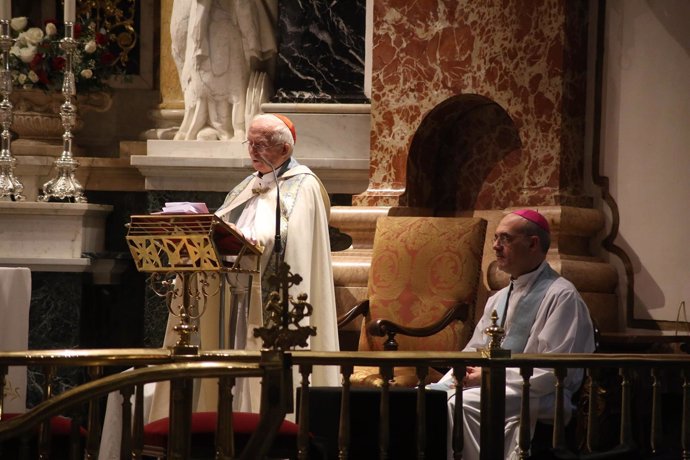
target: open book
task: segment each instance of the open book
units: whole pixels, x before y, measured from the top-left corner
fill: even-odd
[[[209,211],[205,203],[199,202],[166,202],[162,209],[162,211],[153,213],[154,214],[208,214]]]

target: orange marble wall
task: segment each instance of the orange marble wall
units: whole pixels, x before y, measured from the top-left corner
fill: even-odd
[[[424,115],[448,97],[462,93],[476,93],[494,100],[504,108],[518,127],[523,148],[493,165],[484,188],[496,191],[484,204],[487,208],[500,208],[516,205],[582,204],[586,45],[586,0],[416,0],[374,0],[371,161],[369,191],[353,199],[356,205],[396,205],[405,187],[407,152],[414,133]]]

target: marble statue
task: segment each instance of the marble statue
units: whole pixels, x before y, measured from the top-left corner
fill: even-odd
[[[277,0],[174,0],[171,21],[172,54],[178,71],[185,104],[184,117],[174,140],[244,140],[246,133],[245,123],[250,121],[258,110],[260,99],[265,99],[266,95],[261,94],[266,84],[265,70],[269,61],[277,52],[275,32],[275,16],[277,9]]]

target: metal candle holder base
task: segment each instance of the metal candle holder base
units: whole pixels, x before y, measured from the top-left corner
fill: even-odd
[[[65,53],[65,71],[63,80],[62,91],[65,101],[60,108],[60,115],[65,131],[63,135],[63,151],[59,159],[54,162],[57,176],[43,185],[43,194],[38,196],[38,201],[48,201],[52,199],[69,200],[79,203],[83,203],[87,201],[83,194],[83,188],[75,176],[75,171],[79,163],[73,159],[72,152],[73,135],[71,131],[76,124],[77,107],[73,102],[76,96],[76,87],[73,69],[73,56],[77,46],[77,42],[74,38],[74,24],[70,22],[65,22],[65,36],[60,45]]]
[[[23,186],[19,180],[14,175],[14,170],[16,161],[8,150],[3,149],[0,158],[0,201],[21,201],[25,200],[25,196],[22,194],[23,190]]]
[[[11,137],[10,130],[13,120],[13,106],[9,99],[12,89],[12,80],[9,65],[9,54],[13,41],[10,35],[10,29],[9,20],[0,20],[0,48],[2,59],[2,66],[0,69],[0,91],[2,94],[2,101],[0,101],[0,122],[2,125],[2,131],[0,135],[1,142],[0,161],[0,200],[7,201],[7,200],[20,201],[25,199],[22,193],[24,188],[20,181],[14,176],[14,170],[16,162],[15,158],[11,155]]]
[[[78,166],[78,162],[69,155],[65,155],[63,151],[63,155],[54,162],[57,172],[57,176],[43,185],[43,194],[38,196],[38,201],[48,202],[51,198],[61,200],[72,200],[77,203],[84,203],[88,201],[83,194],[83,187],[75,177],[75,171]]]

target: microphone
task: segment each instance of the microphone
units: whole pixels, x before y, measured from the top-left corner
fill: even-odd
[[[276,275],[279,271],[282,248],[280,226],[281,208],[279,186],[277,174],[273,165],[262,156],[264,155],[257,154],[257,156],[262,162],[270,167],[272,171],[276,186],[276,219],[275,226],[274,249],[276,252]]]
[[[276,251],[275,268],[275,274],[277,280],[280,273],[282,262],[282,257],[281,253],[282,249],[280,226],[281,209],[279,185],[276,171],[273,165],[268,161],[261,154],[257,154],[258,158],[265,164],[271,168],[276,186],[276,216],[275,231],[274,250]],[[282,288],[281,302],[280,303],[282,307],[281,318],[282,327],[287,330],[289,322],[289,299],[288,286],[287,282]],[[276,283],[276,292],[280,292],[281,288],[281,284],[278,280]]]

